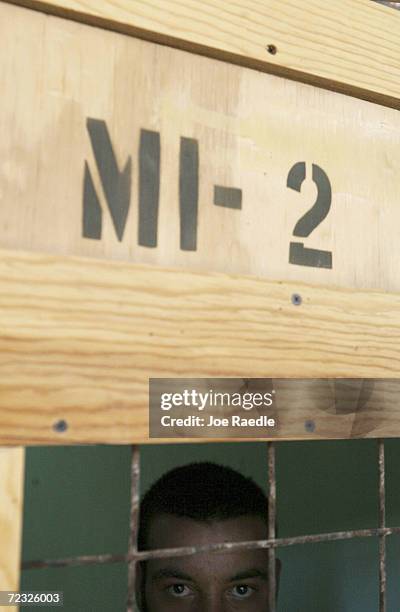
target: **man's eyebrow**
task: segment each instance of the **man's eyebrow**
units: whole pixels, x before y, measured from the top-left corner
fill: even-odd
[[[193,581],[193,578],[189,575],[185,573],[180,570],[173,567],[166,567],[162,568],[154,573],[151,578],[153,580],[158,580],[164,578],[175,578],[188,581]]]
[[[248,579],[251,578],[259,577],[263,579],[264,580],[268,580],[268,578],[267,573],[257,568],[253,568],[255,569],[250,569],[239,573],[233,576],[229,579],[230,582]]]

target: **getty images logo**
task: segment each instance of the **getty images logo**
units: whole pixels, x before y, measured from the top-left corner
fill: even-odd
[[[211,390],[207,392],[200,392],[194,389],[189,390],[187,389],[180,393],[161,393],[161,410],[170,411],[174,407],[179,407],[183,406],[195,408],[199,411],[203,411],[206,406],[213,407],[221,407],[225,406],[241,408],[248,411],[260,407],[268,407],[272,405],[274,391],[262,393],[255,393],[249,392],[241,393],[215,392]]]

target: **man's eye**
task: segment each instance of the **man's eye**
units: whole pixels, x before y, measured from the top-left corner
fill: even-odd
[[[245,599],[250,597],[255,591],[255,589],[247,585],[236,585],[231,591],[232,594],[235,598],[240,599]]]
[[[168,587],[167,590],[168,593],[175,597],[186,597],[192,593],[191,589],[187,586],[183,584],[179,583],[177,583]]]

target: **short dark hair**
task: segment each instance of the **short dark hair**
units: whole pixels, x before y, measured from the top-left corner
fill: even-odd
[[[140,506],[140,514],[138,540],[138,550],[145,550],[147,546],[149,527],[152,518],[160,514],[169,514],[204,522],[234,518],[246,515],[260,516],[267,523],[268,509],[268,502],[266,496],[262,490],[252,479],[248,478],[231,468],[210,462],[198,462],[175,468],[165,474],[155,482],[145,495]]]

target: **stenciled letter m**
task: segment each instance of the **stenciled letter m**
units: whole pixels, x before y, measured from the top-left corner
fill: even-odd
[[[121,173],[119,170],[105,121],[87,118],[87,126],[96,162],[107,205],[112,219],[113,225],[119,241],[122,240],[130,205],[131,193],[131,159],[130,155]],[[102,235],[102,211],[87,161],[85,159],[85,165],[83,197],[83,237],[100,240]]]

